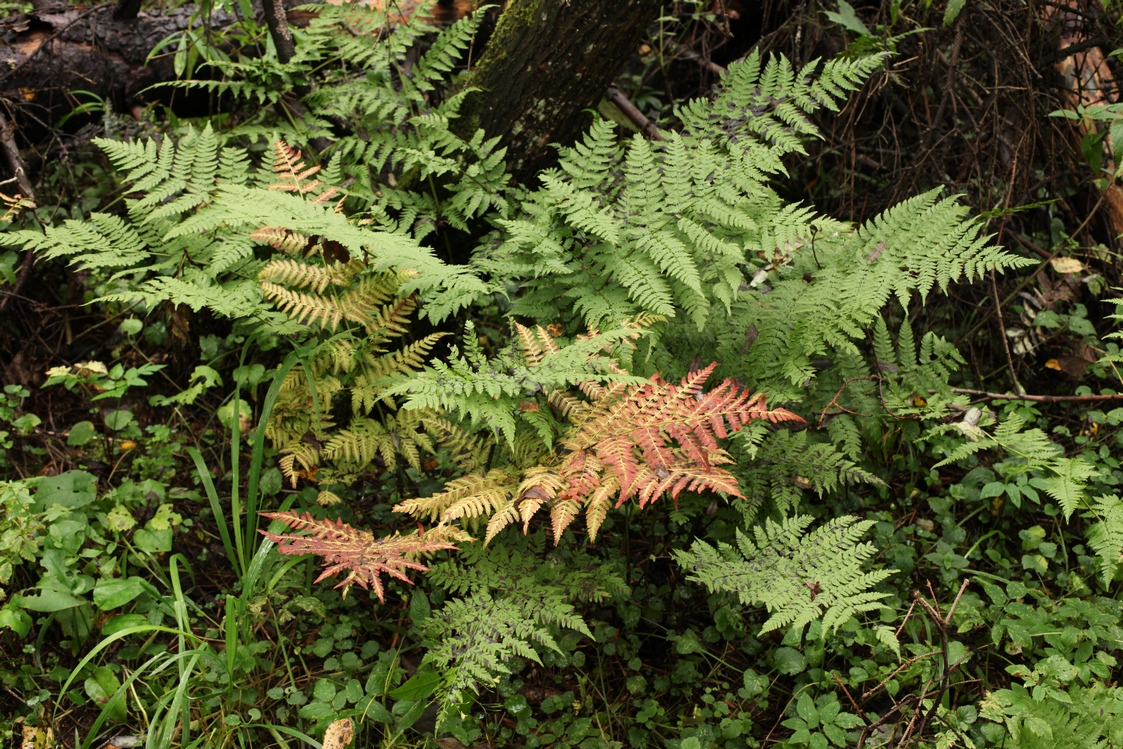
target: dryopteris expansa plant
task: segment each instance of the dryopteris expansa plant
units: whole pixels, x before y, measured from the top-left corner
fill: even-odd
[[[430,497],[407,500],[396,506],[394,510],[446,524],[488,515],[486,538],[488,542],[507,525],[521,520],[525,531],[539,510],[549,508],[555,544],[576,517],[584,511],[590,538],[594,540],[608,510],[636,496],[641,509],[666,492],[676,499],[683,490],[698,491],[713,490],[740,497],[735,477],[721,466],[733,462],[716,441],[758,419],[774,423],[803,420],[785,409],[768,410],[763,394],[752,395],[730,378],[708,393],[701,389],[715,365],[684,377],[680,385],[664,382],[657,374],[644,386],[582,384],[587,401],[556,391],[546,397],[572,424],[559,443],[561,458],[544,458],[524,471],[496,469],[483,476],[476,474],[452,481],[444,491]],[[520,330],[520,338],[529,337],[526,329]]]
[[[803,420],[785,409],[768,410],[763,394],[752,394],[730,378],[711,391],[702,391],[714,364],[685,377],[678,386],[654,376],[645,384],[581,382],[577,393],[556,391],[543,394],[549,404],[571,423],[555,450],[519,450],[519,444],[505,445],[509,465],[455,479],[436,495],[401,502],[394,510],[439,523],[429,531],[443,538],[468,536],[457,524],[487,517],[486,542],[512,523],[521,522],[525,533],[536,513],[548,507],[555,545],[576,517],[584,512],[590,539],[594,539],[609,510],[636,496],[641,509],[668,492],[675,500],[681,492],[713,490],[740,497],[735,477],[721,466],[733,461],[716,441],[758,419],[772,423]],[[301,536],[269,536],[280,543],[282,553],[330,553],[331,573],[349,568],[348,582],[361,578],[373,585],[383,566],[365,567],[373,537],[356,535],[347,525],[283,515],[272,516],[298,529],[332,537],[334,546],[295,541]],[[558,350],[546,329],[515,326],[528,361],[540,365]],[[540,441],[533,432],[521,434],[526,442]],[[540,406],[528,401],[525,407],[532,414]]]

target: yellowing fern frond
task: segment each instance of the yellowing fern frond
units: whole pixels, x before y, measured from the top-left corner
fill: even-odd
[[[518,485],[516,477],[501,469],[493,469],[485,475],[474,474],[449,481],[443,491],[426,498],[413,498],[400,503],[393,508],[395,512],[405,513],[432,521],[441,520],[443,524],[455,519],[493,512],[513,497]]]
[[[292,259],[281,259],[270,262],[264,266],[258,275],[258,280],[310,289],[310,290],[321,295],[329,286],[345,286],[358,270],[353,263],[322,266],[312,265]]]
[[[301,471],[306,475],[315,471],[319,456],[319,450],[312,445],[302,442],[296,442],[285,447],[279,462],[279,466],[283,475],[290,483],[291,487],[296,488]]]
[[[320,171],[320,166],[306,167],[300,151],[278,140],[274,145],[274,171],[278,175],[278,181],[268,187],[269,189],[284,192],[294,192],[302,195],[315,191],[322,183],[318,180],[309,179]]]
[[[268,244],[290,256],[303,256],[312,240],[303,234],[280,227],[271,227],[267,226],[250,233],[250,238]]]
[[[533,366],[538,365],[547,354],[558,352],[559,348],[552,335],[542,326],[537,326],[532,329],[516,323],[515,328],[521,350],[529,365]]]
[[[265,296],[284,312],[294,319],[308,325],[318,325],[325,328],[336,328],[345,318],[350,319],[352,308],[342,306],[336,298],[297,292],[268,281],[259,281],[260,285]]]

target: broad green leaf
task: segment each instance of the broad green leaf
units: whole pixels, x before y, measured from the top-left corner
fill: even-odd
[[[39,484],[35,497],[34,512],[40,512],[55,504],[72,509],[80,508],[94,501],[96,497],[96,477],[85,471],[73,470],[51,477],[44,478]]]
[[[857,15],[853,7],[845,0],[838,0],[839,12],[824,12],[828,19],[861,36],[866,37],[872,37],[873,35],[866,25],[861,20]]]
[[[781,647],[772,651],[770,655],[773,665],[782,673],[786,675],[792,675],[800,673],[806,670],[807,665],[806,660],[800,651],[789,647]]]
[[[807,724],[809,728],[813,729],[818,727],[820,718],[819,713],[811,696],[805,691],[799,697],[796,704],[796,712]]]
[[[131,601],[141,595],[144,591],[140,578],[132,577],[126,579],[116,579],[100,581],[93,590],[94,604],[103,611],[119,607]]]
[[[398,687],[390,692],[389,696],[396,700],[423,700],[431,696],[440,684],[441,677],[436,671],[427,670],[418,671],[415,675]]]
[[[103,636],[111,635],[122,630],[134,627],[142,626],[148,623],[148,618],[141,614],[130,613],[118,615],[109,618],[101,628],[101,632]]]
[[[26,612],[12,606],[6,606],[0,610],[0,629],[7,628],[13,630],[20,639],[25,638],[30,631],[33,621],[31,617]]]
[[[97,437],[97,433],[91,421],[86,420],[77,423],[72,426],[67,437],[67,444],[70,446],[82,446]]]
[[[86,601],[59,590],[44,588],[38,595],[26,596],[12,596],[12,604],[27,610],[47,613],[51,613],[73,608],[82,605]]]

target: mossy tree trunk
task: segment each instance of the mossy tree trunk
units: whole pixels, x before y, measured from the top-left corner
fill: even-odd
[[[591,124],[588,109],[595,107],[621,66],[635,50],[649,24],[659,17],[662,0],[511,0],[500,17],[483,56],[466,83],[481,90],[465,103],[463,125],[468,128],[482,127],[489,136],[501,135],[508,150],[507,161],[516,177],[526,183],[557,154],[551,143],[570,144]]]

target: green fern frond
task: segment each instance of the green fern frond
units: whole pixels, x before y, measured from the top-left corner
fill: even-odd
[[[408,80],[421,91],[433,90],[440,78],[452,71],[455,65],[464,52],[468,50],[481,22],[487,12],[495,6],[485,5],[462,17],[442,32],[418,61],[415,72]]]
[[[790,625],[798,627],[819,619],[827,630],[838,629],[853,615],[879,608],[887,594],[869,591],[891,573],[885,570],[862,572],[862,566],[877,553],[872,544],[857,542],[874,524],[848,516],[837,518],[806,535],[813,518],[804,515],[777,523],[768,519],[750,535],[738,531],[736,548],[724,543],[716,547],[696,540],[689,551],[674,551],[675,559],[696,580],[715,592],[722,591],[735,593],[743,605],[764,606],[772,614],[762,627],[762,633]]]
[[[1123,561],[1123,501],[1117,495],[1103,495],[1098,497],[1092,507],[1092,515],[1096,520],[1087,530],[1088,543],[1095,551],[1100,561],[1101,571],[1101,581],[1106,589],[1111,585]]]
[[[1041,473],[1035,480],[1035,484],[1058,502],[1067,520],[1082,502],[1086,502],[1085,491],[1087,483],[1097,472],[1094,465],[1080,457],[1066,458],[1062,449],[1039,429],[1023,430],[1024,422],[1018,414],[1012,414],[989,435],[977,427],[969,433],[972,438],[953,449],[945,459],[933,467],[937,468],[961,460],[982,450],[995,449],[1004,451],[1011,456],[1011,467],[1018,473]]]
[[[745,461],[739,475],[743,493],[751,505],[759,506],[768,503],[781,513],[789,513],[800,505],[803,491],[812,490],[821,497],[843,486],[857,484],[884,485],[884,481],[864,470],[839,450],[835,444],[810,443],[807,431],[796,432],[778,431],[765,438],[752,461]]]
[[[428,577],[434,585],[460,597],[451,600],[429,620],[428,631],[436,644],[424,657],[443,676],[437,699],[440,706],[439,722],[467,698],[511,672],[507,664],[516,656],[541,663],[540,651],[546,649],[563,652],[553,633],[566,628],[591,638],[591,631],[572,605],[577,602],[603,603],[626,597],[630,591],[619,574],[580,551],[555,551],[543,560],[544,541],[540,534],[532,536],[508,536],[485,550],[482,544],[465,544],[458,559],[434,564]]]

